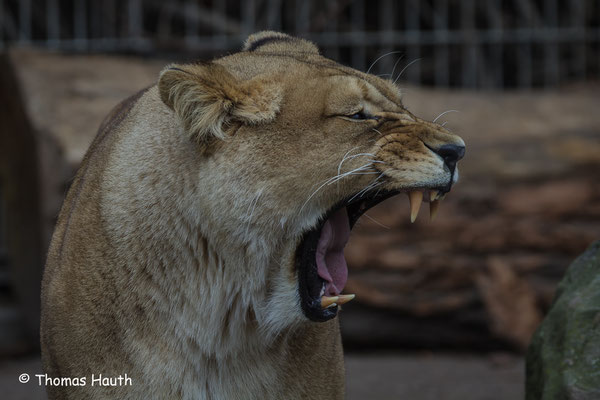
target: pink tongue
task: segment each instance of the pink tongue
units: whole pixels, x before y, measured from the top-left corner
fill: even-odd
[[[350,235],[349,221],[346,209],[342,208],[331,215],[324,224],[321,233],[317,246],[316,255],[316,261],[318,269],[318,275],[327,282],[324,295],[336,295],[340,294],[346,284],[348,273],[346,261],[344,257],[343,250],[349,239]]]

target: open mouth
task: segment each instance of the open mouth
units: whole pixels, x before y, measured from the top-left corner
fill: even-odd
[[[341,201],[324,214],[317,226],[305,233],[296,252],[296,267],[298,274],[300,299],[302,309],[306,317],[313,321],[322,322],[334,318],[337,314],[339,306],[353,299],[355,295],[349,294],[342,294],[348,275],[348,269],[344,254],[344,248],[350,237],[350,233],[357,220],[368,210],[388,198],[401,193],[398,191],[388,191],[365,194],[355,201],[356,195]],[[414,222],[419,211],[425,193],[426,199],[430,204],[430,215],[435,216],[440,201],[451,188],[447,187],[428,190],[420,189],[407,192],[411,205],[411,221]]]

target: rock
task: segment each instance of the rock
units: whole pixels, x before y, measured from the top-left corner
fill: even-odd
[[[534,336],[527,354],[526,365],[527,381],[526,379],[527,400],[542,400],[564,399],[583,400],[600,399],[600,241],[597,241],[570,266],[564,278],[559,284],[554,302],[549,312]]]

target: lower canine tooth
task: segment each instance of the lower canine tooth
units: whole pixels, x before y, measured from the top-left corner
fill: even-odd
[[[416,219],[419,212],[423,197],[423,192],[421,191],[413,191],[408,194],[410,203],[411,215],[410,214],[411,220],[411,224],[412,222],[413,224]]]
[[[323,308],[327,308],[332,306],[332,304],[335,304],[339,299],[339,297],[337,296],[331,296],[333,297],[327,296],[322,296],[321,301],[321,307]]]
[[[432,221],[435,217],[438,211],[441,200],[430,201],[430,218]]]
[[[337,304],[335,303],[333,303],[328,306],[325,308],[332,308],[337,306]]]
[[[349,294],[347,295],[340,295],[339,294],[337,303],[340,305],[344,304],[354,299],[355,298],[355,294]]]

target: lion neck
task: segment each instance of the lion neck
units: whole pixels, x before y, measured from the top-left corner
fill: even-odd
[[[192,229],[190,223],[179,222],[178,226],[189,228],[179,232],[182,238],[171,240],[172,245],[181,244],[166,253],[150,255],[149,259],[162,260],[165,264],[157,261],[156,269],[170,269],[162,283],[163,291],[172,295],[164,299],[169,310],[168,319],[163,322],[180,339],[179,343],[190,343],[190,349],[184,349],[184,352],[192,351],[198,357],[209,359],[254,354],[258,350],[265,353],[276,347],[278,339],[292,333],[307,322],[299,313],[295,296],[297,292],[279,261],[286,248],[278,243],[258,239],[254,242],[236,245],[221,246],[218,252],[213,241],[219,238],[218,234],[209,239],[197,229]],[[150,245],[148,240],[146,246],[164,250],[164,244]],[[171,308],[176,296],[178,306]],[[168,255],[178,255],[173,260]]]

